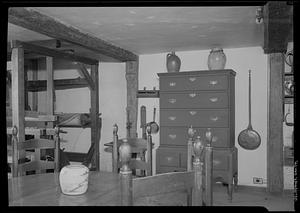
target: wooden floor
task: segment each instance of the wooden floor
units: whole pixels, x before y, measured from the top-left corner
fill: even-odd
[[[294,193],[291,191],[282,193],[284,195],[271,195],[265,191],[265,189],[257,187],[238,186],[237,190],[233,194],[233,199],[231,203],[228,200],[226,187],[220,184],[216,184],[213,188],[213,205],[216,206],[261,206],[265,208],[270,211],[294,211]],[[163,206],[168,205],[186,206],[186,198],[185,194],[178,193],[166,196],[157,196],[145,199],[136,200],[135,205],[150,206]]]

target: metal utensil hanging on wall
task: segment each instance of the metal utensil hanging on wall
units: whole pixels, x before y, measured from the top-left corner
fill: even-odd
[[[243,148],[247,150],[253,150],[257,149],[260,145],[261,143],[261,139],[259,133],[254,130],[253,130],[251,122],[251,70],[249,70],[249,122],[248,126],[245,130],[241,131],[238,137],[238,144]]]

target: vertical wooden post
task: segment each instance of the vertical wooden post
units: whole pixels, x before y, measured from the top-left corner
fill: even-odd
[[[205,205],[208,206],[212,206],[213,202],[213,187],[212,183],[213,173],[213,148],[212,148],[210,143],[209,142],[205,148]]]
[[[92,163],[92,167],[96,167],[96,171],[100,171],[100,163],[99,146],[99,142],[100,138],[98,138],[100,134],[98,134],[98,131],[100,131],[100,126],[98,116],[99,118],[99,81],[98,64],[94,65],[91,65],[91,77],[94,81],[95,88],[94,89],[90,89],[91,101],[91,108],[90,112],[91,120],[91,141],[92,145],[94,142],[94,153]]]
[[[24,142],[25,140],[25,130],[24,125],[25,121],[24,117],[25,113],[24,94],[24,51],[22,47],[16,47],[12,49],[11,61],[12,59],[12,126],[16,127],[18,131],[17,140],[19,142]],[[25,151],[19,151],[15,150],[12,152],[16,154],[17,155],[12,158],[15,159],[21,159],[25,158]],[[13,171],[12,174],[14,178],[17,174],[17,173]],[[18,161],[14,162],[18,164]]]
[[[148,176],[152,176],[152,149],[152,142],[151,127],[150,125],[147,125],[147,134],[148,132],[147,141],[147,159],[146,159],[149,166],[149,170],[148,170],[146,175]]]
[[[118,142],[117,144],[118,140],[118,136],[117,131],[118,133],[118,128],[117,124],[114,124],[113,127],[113,139],[112,156],[112,170],[114,173],[118,173]]]
[[[120,145],[119,152],[120,157],[122,165],[121,169],[120,170],[120,177],[121,197],[121,205],[124,206],[132,206],[133,204],[132,182],[132,172],[130,168],[129,167],[129,163],[131,159],[132,154],[130,145],[128,143],[127,139],[124,139],[122,144]]]
[[[49,115],[53,115],[54,113],[54,102],[53,104],[54,96],[54,90],[53,73],[53,58],[47,56],[46,58],[46,62],[47,80],[47,106],[46,104],[47,110],[47,114]],[[53,126],[50,127],[53,128]]]
[[[192,125],[188,130],[188,141],[187,156],[187,171],[191,171],[192,169],[192,163],[193,147],[193,139],[195,132],[195,131],[192,127]]]
[[[201,162],[201,160],[204,148],[201,139],[200,141],[200,137],[198,137],[193,144],[193,149],[194,157],[193,161],[194,179],[194,184],[192,196],[192,205],[195,206],[202,206],[203,204],[203,162]]]
[[[138,109],[137,111],[138,105],[137,93],[138,87],[138,61],[127,61],[126,64],[126,71],[127,91],[127,108],[129,111],[129,117],[131,124],[130,132],[130,136],[134,138],[137,134],[137,119]],[[126,136],[129,137],[129,135]]]
[[[283,81],[284,63],[284,59],[282,53],[272,53],[268,55],[269,70],[268,68],[268,105],[267,144],[267,186],[268,192],[283,193],[283,99],[284,101],[283,92]]]
[[[59,127],[57,126],[55,126],[55,134],[54,138],[55,144],[55,153],[54,151],[55,155],[54,153],[55,157],[54,155],[55,163],[55,170],[53,171],[58,172],[60,171],[60,144],[59,131]]]

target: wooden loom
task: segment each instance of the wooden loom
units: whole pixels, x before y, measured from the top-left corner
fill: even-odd
[[[20,141],[25,140],[25,135],[30,134],[39,137],[48,130],[46,128],[51,128],[57,125],[62,127],[87,127],[91,128],[91,145],[89,150],[84,159],[84,164],[87,165],[92,162],[92,168],[98,170],[99,170],[99,152],[99,148],[101,121],[99,117],[99,101],[98,78],[98,61],[84,57],[80,57],[73,54],[63,52],[28,43],[12,40],[9,53],[11,52],[11,67],[6,68],[11,71],[12,93],[11,108],[7,107],[6,117],[7,123],[7,134],[11,134],[11,127],[16,126],[19,130],[18,136]],[[54,89],[65,89],[78,88],[80,87],[89,87],[91,96],[91,107],[89,115],[90,119],[90,124],[83,126],[79,124],[77,125],[60,124],[59,119],[63,114],[54,114]],[[27,51],[36,53],[46,58],[47,81],[26,81],[26,75],[24,75],[25,68],[25,54]],[[53,80],[53,58],[58,58],[58,57],[73,61],[79,66],[79,72],[84,78],[75,79]],[[43,91],[46,90],[47,96],[47,112],[43,113],[25,110],[25,106],[27,106],[27,92]],[[84,64],[91,65],[91,76],[88,72]]]

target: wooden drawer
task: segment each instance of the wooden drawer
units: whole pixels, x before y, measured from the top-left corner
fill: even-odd
[[[229,113],[228,110],[224,109],[220,110],[221,109],[209,110],[198,110],[194,109],[186,110],[181,110],[177,109],[175,110],[171,110],[161,109],[160,112],[160,125],[163,126],[179,126],[188,127],[192,125],[194,127],[228,127],[229,117],[228,118]]]
[[[160,144],[165,145],[175,145],[186,146],[188,140],[188,136],[187,131],[188,131],[188,127],[166,127],[162,126],[160,129]],[[230,138],[229,128],[211,128],[212,136],[213,134],[212,145],[214,147],[223,147],[225,148],[234,146],[234,140],[231,141]],[[201,139],[205,139],[205,134],[207,130],[207,128],[194,128],[196,131],[196,135],[200,135]]]
[[[180,152],[174,151],[175,150],[165,149],[158,149],[157,152],[157,157],[160,165],[163,166],[168,166],[179,167],[180,165]]]
[[[226,90],[228,87],[228,77],[225,75],[201,75],[196,76],[190,75],[192,76],[183,76],[161,77],[160,80],[160,91],[174,91],[193,90]]]
[[[225,92],[199,92],[189,91],[191,92],[183,93],[160,93],[160,108],[227,108],[228,106],[228,94]]]

